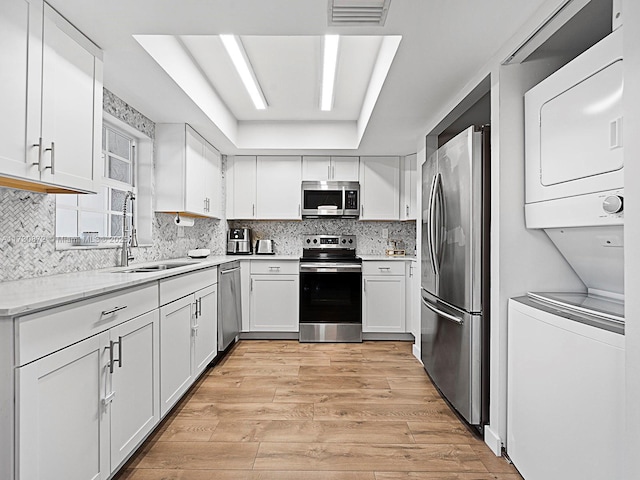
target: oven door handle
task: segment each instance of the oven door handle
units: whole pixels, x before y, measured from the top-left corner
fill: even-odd
[[[360,264],[341,264],[339,265],[323,263],[305,263],[300,265],[300,273],[332,273],[355,272],[361,272],[362,268]]]

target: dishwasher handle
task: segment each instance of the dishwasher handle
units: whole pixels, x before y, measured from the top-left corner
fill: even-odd
[[[223,275],[235,272],[240,270],[240,267],[237,267],[226,270],[222,270],[220,271],[221,275]]]

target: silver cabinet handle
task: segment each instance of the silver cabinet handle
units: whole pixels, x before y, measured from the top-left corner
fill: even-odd
[[[114,365],[117,360],[119,369],[122,367],[122,338],[120,335],[117,342],[113,341],[110,341],[108,349],[110,350],[109,355],[110,359],[109,364],[109,371],[112,375],[114,371]],[[119,358],[117,359],[114,358],[114,348],[115,344],[118,344],[118,352]]]
[[[363,216],[364,211],[364,207],[361,203],[360,210],[360,215]]]
[[[332,166],[331,169],[332,169],[332,173],[331,176],[334,181],[335,179],[335,166]]]
[[[112,391],[103,398],[102,401],[103,406],[105,406],[112,402],[116,394],[116,392],[114,391]]]
[[[43,141],[42,137],[39,137],[39,143],[31,145],[34,147],[38,147],[38,160],[37,162],[33,162],[32,165],[38,165],[38,169],[40,173],[44,170],[42,161],[43,149]]]
[[[101,314],[103,316],[111,315],[112,314],[125,309],[127,308],[127,305],[123,305],[125,306],[119,306],[114,308],[110,310],[102,311]]]
[[[328,171],[327,176],[328,180],[331,180],[331,168],[329,164],[327,167]]]
[[[384,271],[390,271],[390,267],[379,267],[378,266],[379,270]]]
[[[253,291],[254,280],[255,279],[251,278],[250,283],[250,291]]]
[[[445,312],[433,306],[426,302],[424,298],[422,298],[422,302],[424,305],[435,313],[457,324],[462,325],[464,321],[463,320],[463,319],[454,315]]]
[[[196,319],[199,317],[199,299],[196,299],[194,304],[194,308],[195,310],[194,315]]]
[[[202,315],[202,298],[201,296],[198,300],[198,317],[201,317]]]
[[[280,267],[278,266],[270,266],[268,267],[270,271],[279,271],[280,269]]]
[[[44,167],[43,171],[45,169],[51,169],[51,175],[55,174],[55,146],[54,142],[51,142],[51,147],[44,150],[46,151],[50,151],[51,153],[51,162],[50,166]]]

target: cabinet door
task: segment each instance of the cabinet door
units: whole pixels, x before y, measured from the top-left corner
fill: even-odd
[[[61,479],[96,480],[108,477],[110,472],[108,451],[104,451],[108,444],[109,429],[103,401],[108,400],[106,389],[108,331],[82,341],[36,361],[16,369],[18,396],[18,473],[16,478],[23,480],[57,480]]]
[[[250,331],[269,331],[298,332],[299,298],[299,275],[280,275],[252,275],[250,291],[251,302],[250,311]]]
[[[399,220],[399,174],[400,166],[399,157],[361,157],[360,162],[361,211],[360,220]]]
[[[331,179],[331,157],[327,156],[304,156],[302,159],[302,181],[327,181]]]
[[[363,280],[363,332],[383,332],[387,333],[396,332],[405,332],[405,276],[365,276]]]
[[[37,148],[30,145],[38,142],[40,127],[40,104],[41,48],[42,0],[3,0],[0,4],[0,64],[4,66],[0,71],[0,103],[2,110],[0,117],[0,173],[24,178],[39,179],[38,167],[31,164],[37,160]],[[33,126],[34,134],[27,138],[27,121]]]
[[[205,183],[206,213],[207,216],[215,218],[222,218],[222,161],[220,153],[214,149],[211,145],[205,142],[204,147],[204,160],[205,168],[204,177]]]
[[[257,161],[257,219],[301,219],[301,158],[297,156],[258,156]]]
[[[196,310],[193,317],[194,318],[193,333],[194,376],[196,376],[205,369],[208,364],[214,359],[217,353],[217,285],[212,285],[195,293],[196,305]]]
[[[417,217],[417,154],[412,154],[403,158],[403,166],[401,178],[401,184],[400,189],[401,193],[400,220],[415,220]]]
[[[229,219],[251,219],[256,218],[256,156],[237,156],[235,157],[229,157],[227,171],[227,215]]]
[[[192,383],[192,357],[191,353],[192,345],[192,305],[194,301],[193,295],[189,295],[160,308],[160,369],[161,375],[160,380],[161,416],[164,416],[179,399]]]
[[[98,171],[98,158],[99,140],[101,133],[102,83],[95,80],[102,78],[101,62],[79,41],[90,42],[45,3],[43,28],[42,91],[42,131],[41,135],[44,149],[41,160],[42,181],[81,190],[96,191],[93,180],[103,173]]]
[[[359,181],[359,157],[341,156],[331,157],[331,179],[337,181]]]
[[[110,405],[111,455],[111,470],[117,468],[123,461],[142,441],[160,420],[159,383],[159,314],[158,309],[124,323],[110,330],[110,340],[118,343],[113,356],[117,361],[110,376],[111,384],[110,391],[115,394]]]
[[[185,196],[185,211],[195,214],[202,215],[206,215],[206,203],[205,178],[207,167],[204,155],[204,140],[194,131],[189,126],[185,126],[185,184],[184,188]]]

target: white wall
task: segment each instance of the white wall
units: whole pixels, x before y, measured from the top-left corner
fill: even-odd
[[[627,134],[625,139],[625,281],[626,303],[625,307],[626,325],[626,414],[627,433],[625,441],[620,443],[626,447],[627,454],[626,479],[638,478],[640,474],[640,392],[640,295],[640,250],[638,246],[640,242],[640,190],[637,183],[640,178],[640,136],[636,133],[640,131],[640,47],[640,3],[636,0],[625,0],[624,5],[624,59],[625,77],[624,106],[625,112],[624,127]]]

